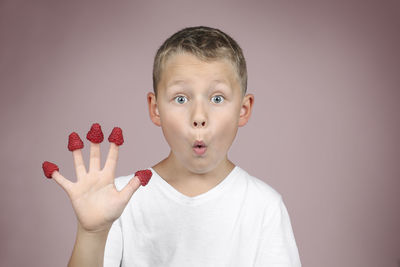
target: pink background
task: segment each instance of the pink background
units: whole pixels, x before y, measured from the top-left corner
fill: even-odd
[[[128,175],[139,169],[151,166],[165,157],[170,152],[160,129],[149,121],[145,94],[152,89],[151,75],[153,58],[157,49],[167,37],[186,26],[204,25],[219,28],[232,36],[242,46],[248,65],[248,92],[255,95],[254,112],[248,124],[240,130],[228,156],[251,174],[263,180],[282,194],[290,215],[303,266],[318,267],[356,266],[371,267],[381,266],[394,267],[400,265],[400,96],[399,87],[400,7],[398,1],[146,1],[31,1],[1,0],[0,5],[0,63],[1,175],[0,266],[65,266],[70,256],[75,239],[76,219],[67,195],[55,182],[44,177],[41,166],[44,159],[57,163],[65,176],[75,181],[72,157],[66,147],[69,133],[76,130],[83,138],[92,123],[99,122],[107,136],[115,125],[123,129],[126,142],[121,148],[117,176]],[[108,147],[105,143],[102,148],[104,162]],[[88,162],[88,141],[83,155]]]

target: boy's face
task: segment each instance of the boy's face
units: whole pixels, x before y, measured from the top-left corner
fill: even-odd
[[[239,82],[234,68],[230,62],[223,60],[205,62],[190,54],[176,54],[167,60],[158,86],[157,100],[152,92],[148,94],[148,99],[151,119],[156,125],[161,126],[164,135],[171,149],[176,164],[196,174],[206,173],[212,170],[223,161],[227,161],[227,153],[236,135],[239,126],[244,126],[250,117],[252,105],[254,99],[253,95],[247,95],[243,97]],[[206,145],[202,148],[196,148],[196,141],[201,141]]]

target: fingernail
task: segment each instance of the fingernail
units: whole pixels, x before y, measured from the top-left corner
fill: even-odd
[[[104,140],[104,136],[99,123],[94,123],[91,127],[90,131],[87,134],[86,138],[90,141],[94,143],[100,143]]]
[[[118,146],[122,145],[124,142],[122,131],[122,129],[118,127],[114,127],[114,128],[108,139],[109,141],[114,143]]]
[[[51,179],[52,177],[52,173],[55,171],[59,171],[59,169],[57,165],[53,163],[46,161],[44,162],[43,162],[42,166],[44,173],[46,177]]]
[[[73,151],[78,149],[82,149],[84,147],[84,143],[83,142],[79,136],[76,132],[72,132],[69,136],[68,147],[69,151]]]

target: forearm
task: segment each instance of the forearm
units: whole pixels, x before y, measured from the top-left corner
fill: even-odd
[[[104,254],[105,246],[108,234],[109,231],[100,232],[96,233],[91,233],[84,230],[78,225],[78,227],[76,239],[72,254],[69,262],[67,267],[83,267],[81,266],[90,267],[96,267],[103,266]]]

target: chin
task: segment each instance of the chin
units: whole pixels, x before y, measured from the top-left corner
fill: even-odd
[[[215,164],[214,160],[213,163],[203,163],[193,164],[193,163],[188,166],[187,165],[188,170],[192,172],[192,173],[199,174],[205,174],[213,170],[217,167],[218,164]]]
[[[208,157],[202,157],[196,158],[194,159],[191,155],[187,157],[179,157],[182,155],[178,154],[175,154],[177,162],[181,162],[179,164],[190,172],[199,175],[209,173],[209,172],[214,170],[220,163],[222,159],[216,159],[214,158],[212,159]]]

